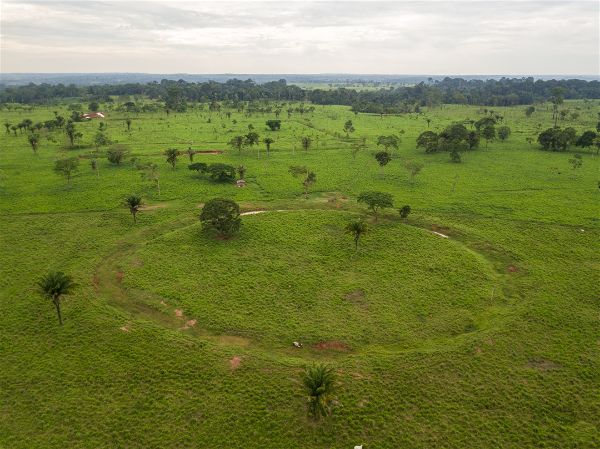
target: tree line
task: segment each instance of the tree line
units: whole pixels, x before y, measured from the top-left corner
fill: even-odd
[[[183,81],[163,80],[159,82],[143,83],[111,84],[84,86],[57,84],[29,84],[21,86],[0,86],[0,103],[46,104],[72,98],[108,102],[115,96],[138,95],[164,101],[168,107],[178,111],[186,101],[196,102],[227,101],[240,102],[262,100],[306,101],[321,105],[337,104],[351,106],[355,112],[386,113],[410,112],[419,107],[443,104],[463,104],[487,106],[507,106],[531,104],[549,99],[556,88],[562,89],[565,99],[600,99],[600,82],[575,79],[563,80],[536,80],[532,77],[522,78],[502,78],[498,80],[471,80],[447,77],[440,81],[431,80],[414,85],[359,91],[347,88],[327,89],[304,89],[281,80],[259,84],[251,80],[232,79],[222,83],[212,81],[195,83]]]

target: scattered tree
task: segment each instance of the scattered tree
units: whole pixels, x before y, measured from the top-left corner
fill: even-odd
[[[271,131],[276,131],[280,130],[281,126],[281,120],[269,120],[265,122],[267,126]]]
[[[498,137],[501,141],[503,141],[507,140],[511,133],[511,129],[507,126],[502,126],[497,129],[497,133]]]
[[[361,220],[357,220],[351,222],[347,224],[345,229],[347,233],[351,234],[353,236],[355,245],[355,249],[358,249],[358,245],[360,237],[367,232],[368,228],[367,224]]]
[[[113,164],[120,165],[123,160],[128,152],[125,146],[117,144],[109,148],[106,154],[109,162]]]
[[[94,139],[94,143],[97,149],[98,147],[110,145],[112,143],[108,136],[103,132],[102,131],[98,131],[95,136]]]
[[[245,175],[246,171],[246,167],[242,165],[240,165],[237,169],[237,170],[239,177],[240,180],[244,180]]]
[[[426,153],[432,153],[438,151],[438,143],[439,135],[432,131],[425,131],[419,135],[416,141],[417,148],[423,148]]]
[[[129,195],[125,200],[125,205],[129,210],[133,217],[134,223],[136,223],[136,215],[139,211],[142,205],[142,199],[140,196],[136,195]]]
[[[55,306],[60,326],[63,324],[61,310],[61,300],[62,296],[70,294],[77,285],[73,281],[72,277],[62,272],[50,272],[41,278],[37,283],[40,293],[46,298],[50,299]]]
[[[70,184],[70,180],[74,172],[78,170],[79,163],[79,159],[75,157],[68,158],[59,160],[58,159],[55,163],[54,171],[59,174],[63,176],[67,179],[68,184]]]
[[[302,147],[305,151],[308,151],[312,143],[311,139],[307,136],[303,136],[301,139],[301,143]]]
[[[303,166],[292,166],[288,169],[290,174],[295,177],[302,176],[302,184],[304,188],[304,193],[305,199],[308,199],[309,188],[316,183],[316,174],[308,169],[307,167]]]
[[[193,159],[195,154],[195,151],[190,147],[188,147],[187,151],[186,151],[188,155],[189,159],[190,162],[193,163]]]
[[[208,165],[205,163],[201,162],[197,162],[192,164],[188,165],[188,169],[194,171],[198,172],[199,174],[206,173],[208,170]]]
[[[267,156],[271,155],[270,154],[271,145],[274,143],[274,139],[270,138],[271,137],[266,137],[263,141],[266,147]]]
[[[36,133],[30,133],[28,137],[28,141],[31,146],[34,153],[35,154],[37,154],[37,152],[39,144],[40,135]]]
[[[244,145],[244,137],[242,136],[234,136],[228,143],[229,146],[234,149],[237,149],[240,154],[242,149]]]
[[[400,217],[403,219],[406,219],[411,212],[411,207],[408,205],[403,205],[399,210]]]
[[[378,163],[381,169],[381,173],[383,176],[383,170],[386,165],[391,161],[391,157],[389,153],[386,151],[379,151],[381,152],[377,152],[374,156]]]
[[[597,135],[594,131],[585,131],[577,140],[575,144],[576,146],[584,148],[589,147],[593,145]]]
[[[200,218],[204,230],[215,230],[221,237],[229,237],[239,231],[241,224],[240,212],[239,205],[233,201],[228,199],[216,198],[208,201],[203,207]]]
[[[74,121],[69,121],[65,127],[65,133],[66,133],[69,140],[71,146],[74,146],[75,141],[81,138],[82,137],[82,133],[76,130],[75,126],[73,122]]]
[[[387,152],[391,149],[393,154],[393,150],[398,150],[400,142],[400,138],[395,135],[390,135],[386,136],[381,134],[377,139],[377,145],[384,147],[385,152]]]
[[[487,148],[489,141],[494,140],[496,136],[496,131],[494,126],[492,125],[486,125],[486,126],[482,128],[481,133],[482,137],[486,140],[486,148]]]
[[[148,164],[138,167],[139,170],[142,170],[141,175],[142,179],[149,181],[155,185],[157,189],[158,194],[158,198],[160,198],[160,182],[159,169],[157,164],[152,163],[148,163]]]
[[[408,172],[410,176],[411,180],[411,182],[414,182],[415,177],[419,174],[423,167],[423,164],[419,162],[413,161],[405,161],[403,165],[404,167]]]
[[[358,202],[366,204],[368,208],[372,211],[376,222],[378,221],[378,213],[381,209],[393,207],[393,199],[391,194],[382,192],[372,191],[362,192],[358,197]]]
[[[569,162],[574,170],[581,167],[583,162],[582,157],[580,154],[575,154],[573,158],[569,159]]]
[[[167,155],[166,162],[171,165],[173,170],[174,170],[176,165],[177,159],[180,154],[179,150],[172,148],[168,148],[164,153],[166,157]]]
[[[303,384],[307,394],[308,409],[308,413],[314,420],[318,420],[322,417],[326,417],[331,413],[331,409],[335,388],[336,376],[333,368],[327,366],[322,364],[318,364],[311,367],[307,368],[303,376]]]
[[[233,166],[221,163],[210,164],[207,168],[207,172],[212,180],[218,182],[231,182],[235,181],[236,170]]]
[[[352,133],[356,130],[355,129],[353,126],[352,120],[347,120],[344,125],[343,129],[346,134],[347,139],[348,138],[350,133]]]
[[[93,171],[96,173],[97,177],[99,177],[99,168],[97,159],[95,157],[90,160],[90,165]]]

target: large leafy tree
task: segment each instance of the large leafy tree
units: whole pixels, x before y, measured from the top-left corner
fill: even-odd
[[[135,195],[129,195],[125,200],[125,205],[129,210],[133,217],[134,223],[136,222],[136,216],[140,209],[142,205],[142,200],[141,196]]]
[[[308,413],[314,420],[318,420],[322,417],[328,416],[331,412],[332,401],[335,390],[336,377],[334,369],[323,364],[318,364],[307,368],[303,375],[302,381],[307,395]]]
[[[68,185],[72,176],[74,172],[78,170],[79,164],[79,159],[75,157],[68,158],[59,160],[58,159],[55,163],[54,171],[59,174],[63,176],[67,179]]]
[[[346,232],[352,235],[354,240],[355,245],[355,249],[358,249],[358,244],[360,239],[368,230],[368,226],[364,221],[360,220],[356,220],[347,224],[345,228]]]
[[[377,139],[377,146],[383,146],[386,152],[391,151],[397,150],[399,146],[400,142],[400,138],[395,135],[380,135]]]
[[[115,144],[107,150],[107,153],[106,153],[108,161],[113,164],[120,165],[123,160],[128,152],[127,148],[123,145],[119,144]]]
[[[50,272],[39,280],[37,284],[40,292],[43,296],[51,300],[55,307],[60,325],[63,325],[61,310],[61,300],[62,296],[71,293],[76,286],[71,277],[62,272]]]
[[[235,181],[236,175],[236,171],[235,167],[227,164],[219,163],[214,163],[207,166],[207,172],[212,180],[218,182],[231,182]]]
[[[577,140],[575,144],[576,146],[584,148],[589,147],[593,145],[597,135],[594,131],[590,131],[588,130],[583,133]]]
[[[494,126],[492,125],[487,125],[481,129],[481,135],[486,141],[486,149],[489,142],[489,141],[494,140],[496,136],[496,130]]]
[[[500,126],[497,130],[497,135],[500,140],[503,141],[507,140],[511,133],[511,131],[510,127],[506,126]]]
[[[372,211],[376,222],[378,219],[378,213],[381,209],[393,207],[393,198],[391,194],[382,192],[374,191],[367,191],[360,194],[357,199],[358,202],[366,204],[368,208]]]
[[[280,129],[281,125],[281,120],[269,120],[265,122],[267,126],[271,131],[277,131]]]
[[[419,135],[416,141],[417,148],[423,148],[426,153],[432,153],[438,151],[438,143],[439,135],[432,131],[425,131]]]
[[[200,217],[202,223],[203,229],[216,231],[221,237],[229,237],[239,231],[241,224],[240,212],[239,205],[233,201],[228,199],[216,198],[208,201],[203,207]]]
[[[383,170],[386,165],[391,161],[391,155],[386,151],[379,151],[381,152],[377,152],[374,156],[378,163],[381,169],[381,174],[383,174]]]
[[[244,144],[244,136],[234,136],[228,143],[229,146],[233,149],[237,149],[240,154]]]

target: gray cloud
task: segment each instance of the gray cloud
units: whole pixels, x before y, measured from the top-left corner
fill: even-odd
[[[219,72],[265,73],[272,72],[316,73],[321,72],[381,73],[500,74],[553,73],[598,74],[598,3],[594,1],[512,1],[328,2],[241,2],[59,1],[31,1],[3,0],[1,4],[1,71],[56,72],[106,72],[113,71],[214,73]]]

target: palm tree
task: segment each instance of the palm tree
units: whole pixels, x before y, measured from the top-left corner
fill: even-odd
[[[242,165],[240,165],[237,169],[237,171],[239,175],[240,180],[244,180],[245,175],[246,171],[246,167]]]
[[[368,228],[366,223],[361,220],[356,220],[358,221],[353,221],[347,224],[345,229],[347,233],[351,234],[353,236],[355,244],[355,248],[357,250],[360,237],[367,232]]]
[[[166,161],[170,164],[171,164],[173,169],[175,169],[176,161],[177,163],[177,158],[180,154],[178,150],[173,148],[171,148],[166,150],[164,154],[168,157],[167,158]]]
[[[316,183],[317,178],[315,173],[311,171],[308,171],[306,177],[303,182],[304,189],[305,199],[308,199],[309,188],[315,183]]]
[[[39,143],[39,135],[35,133],[33,133],[28,136],[28,140],[34,152],[34,154],[37,154],[37,151]]]
[[[42,277],[38,282],[39,289],[41,294],[52,301],[55,306],[57,313],[60,325],[63,324],[62,320],[60,302],[62,296],[71,293],[76,285],[71,277],[61,272],[49,272],[47,275]]]
[[[129,209],[133,217],[134,221],[135,224],[136,222],[136,215],[142,205],[142,199],[140,196],[134,195],[129,195],[125,200],[125,204]]]
[[[270,152],[271,144],[274,143],[274,139],[268,137],[263,140],[263,141],[266,146],[267,156],[269,156]]]
[[[331,407],[332,395],[335,389],[335,383],[336,377],[333,368],[327,366],[322,364],[318,364],[311,367],[307,368],[303,376],[303,384],[307,392],[308,408],[308,413],[313,419],[317,420],[321,417],[325,417],[330,413]]]

